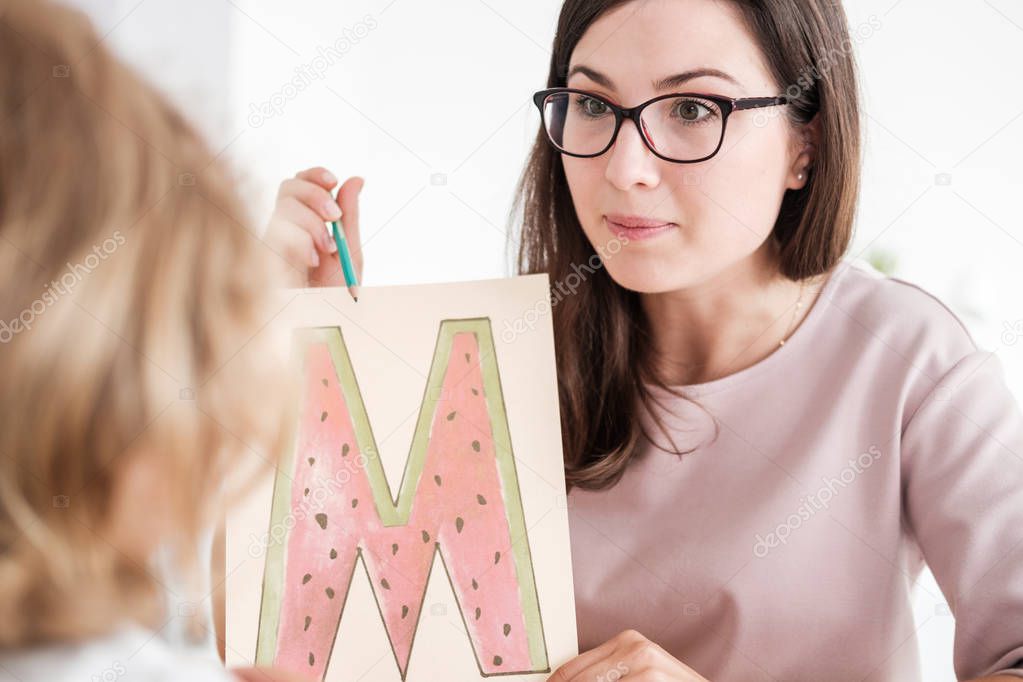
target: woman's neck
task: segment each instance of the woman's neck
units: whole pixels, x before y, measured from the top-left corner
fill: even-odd
[[[825,275],[805,281],[805,289],[801,283],[789,280],[779,273],[777,253],[768,239],[764,245],[750,256],[708,279],[685,289],[655,294],[645,294],[640,298],[652,332],[655,365],[668,385],[686,385],[706,382],[732,374],[759,362],[779,348],[780,342],[795,330],[815,302]]]

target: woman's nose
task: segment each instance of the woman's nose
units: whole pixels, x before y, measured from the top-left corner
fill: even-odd
[[[616,139],[608,154],[605,176],[617,189],[624,191],[637,184],[655,187],[660,183],[660,159],[654,155],[644,142],[635,121],[628,119],[623,122]]]

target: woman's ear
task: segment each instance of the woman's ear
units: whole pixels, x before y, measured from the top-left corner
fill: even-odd
[[[793,136],[793,154],[794,160],[790,168],[786,184],[787,189],[803,189],[808,182],[811,169],[815,163],[821,135],[820,116],[818,112],[809,122],[799,125]]]

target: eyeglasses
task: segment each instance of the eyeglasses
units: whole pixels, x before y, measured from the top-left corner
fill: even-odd
[[[534,103],[540,111],[548,140],[559,151],[570,156],[589,158],[602,155],[613,145],[625,119],[631,119],[636,125],[646,146],[659,158],[676,163],[696,163],[713,157],[721,148],[728,118],[734,111],[788,104],[790,98],[783,96],[744,98],[737,99],[699,93],[677,93],[658,96],[631,108],[621,107],[596,94],[587,91],[564,87],[541,90],[534,94]]]

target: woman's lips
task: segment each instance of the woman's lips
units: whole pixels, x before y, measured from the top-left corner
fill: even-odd
[[[677,227],[676,223],[671,223],[634,216],[605,215],[604,219],[610,231],[620,238],[625,238],[629,240],[640,240],[647,239],[657,236]]]

